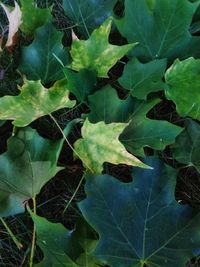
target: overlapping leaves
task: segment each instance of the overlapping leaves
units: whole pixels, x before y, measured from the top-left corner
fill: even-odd
[[[24,201],[34,197],[39,193],[41,189],[50,179],[54,177],[57,172],[63,168],[57,166],[57,162],[64,140],[52,141],[40,137],[36,131],[30,128],[24,128],[19,130],[17,134],[9,139],[7,151],[0,156],[0,217],[2,217],[16,214],[24,211]]]
[[[199,1],[179,0],[149,0],[101,1],[63,0],[60,6],[64,8],[68,27],[62,30],[58,22],[57,29],[54,24],[57,14],[52,15],[52,8],[39,8],[35,0],[28,1],[20,0],[21,5],[13,32],[13,37],[20,26],[23,36],[29,45],[21,47],[17,70],[23,79],[16,80],[16,84],[21,84],[19,95],[13,96],[7,95],[0,98],[0,120],[13,120],[14,125],[13,136],[8,139],[7,151],[0,155],[0,216],[14,215],[24,211],[24,202],[36,196],[42,188],[61,168],[56,166],[64,140],[51,141],[43,138],[32,128],[22,128],[39,118],[57,111],[66,117],[64,124],[71,118],[78,117],[77,122],[85,120],[82,127],[81,136],[74,144],[74,155],[80,158],[86,170],[86,198],[79,205],[82,214],[96,233],[86,224],[76,225],[74,230],[69,231],[62,224],[55,224],[30,212],[37,231],[37,244],[43,252],[43,258],[36,266],[94,267],[108,265],[112,267],[151,267],[155,266],[170,267],[175,266],[182,267],[194,256],[198,254],[200,241],[199,230],[200,218],[199,211],[186,206],[179,206],[174,197],[177,171],[166,165],[156,157],[144,159],[146,151],[155,154],[167,148],[164,153],[184,165],[195,167],[199,173],[200,107],[200,88],[199,37],[190,35],[199,33]],[[125,184],[107,174],[101,175],[105,163],[133,165],[133,182]],[[153,119],[152,112],[160,113],[158,106],[165,102],[167,97],[173,111],[159,120]],[[71,48],[65,46],[71,42],[66,37],[71,26],[80,39],[73,35]],[[110,36],[113,19],[109,15],[113,16],[119,32],[113,31]],[[63,121],[60,117],[56,124],[61,131]],[[62,113],[63,108],[73,109]],[[70,99],[77,99],[80,104],[75,106],[76,101]],[[124,5],[126,10],[117,10]],[[8,31],[8,40],[12,39]],[[114,67],[118,67],[109,72]]]

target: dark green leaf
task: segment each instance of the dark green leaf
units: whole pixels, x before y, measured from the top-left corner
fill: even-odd
[[[88,0],[63,0],[63,6],[65,13],[71,20],[73,26],[75,25],[80,33],[83,34],[84,37],[88,38],[94,29],[96,28],[103,23],[105,19],[113,14],[113,8],[117,1],[118,0],[92,0],[94,1]]]
[[[152,1],[148,0],[125,0],[125,17],[115,21],[118,28],[122,35],[127,38],[129,43],[138,42],[140,43],[132,53],[132,55],[137,56],[143,59],[148,60],[158,58],[163,58],[167,57],[169,58],[175,53],[179,55],[179,56],[183,54],[187,42],[189,42],[192,38],[189,32],[189,28],[192,21],[193,15],[199,3],[192,3],[187,0],[158,0]]]
[[[50,141],[39,136],[36,131],[30,128],[26,128],[19,130],[17,134],[8,140],[8,150],[4,154],[0,155],[0,217],[12,215],[23,212],[24,210],[24,206],[23,202],[33,197],[39,193],[41,189],[58,171],[62,169],[61,167],[57,167],[57,162],[63,143],[63,139],[58,141]]]
[[[200,173],[200,125],[195,122],[191,120],[187,120],[185,123],[185,128],[183,132],[178,136],[175,143],[172,147],[172,152],[175,159],[180,162],[187,165],[194,166]]]
[[[43,260],[39,263],[34,266],[37,267],[79,267],[98,267],[97,262],[94,257],[90,254],[90,250],[96,246],[96,242],[91,234],[90,227],[86,223],[78,224],[74,231],[68,231],[62,224],[58,223],[52,223],[43,218],[33,214],[34,213],[30,212],[32,218],[36,226],[37,238],[37,244],[42,250],[44,254]]]
[[[52,223],[47,220],[32,213],[31,214],[32,218],[36,226],[37,240],[37,244],[42,250],[44,254],[44,257],[42,261],[34,266],[37,267],[56,267],[60,266],[65,267],[78,267],[78,266],[70,257],[67,252],[67,249],[71,242],[71,235],[72,233],[65,228],[62,224],[58,223]],[[81,248],[77,247],[78,248],[73,248],[78,250]]]
[[[200,213],[187,206],[181,206],[175,201],[174,194],[176,179],[176,171],[170,167],[163,164],[157,159],[150,159],[145,163],[154,167],[154,170],[134,169],[133,174],[134,182],[126,184],[119,181],[108,175],[91,176],[87,178],[86,188],[87,198],[79,204],[79,206],[85,218],[90,224],[99,234],[100,240],[93,254],[107,265],[114,267],[144,267],[145,263],[149,267],[183,267],[194,255],[194,250],[199,249],[200,237],[199,233]]]
[[[147,118],[146,115],[159,101],[159,99],[154,99],[146,102],[144,101],[135,101],[135,110],[132,115],[132,119],[129,125],[123,132],[120,137],[120,140],[130,152],[138,156],[144,156],[144,147],[150,147],[157,150],[163,150],[166,146],[174,143],[176,137],[183,129],[166,121],[162,121],[154,120]],[[137,102],[137,107],[136,105]]]
[[[63,68],[59,61],[60,60],[64,66],[69,63],[69,54],[67,49],[62,46],[62,40],[63,34],[55,29],[55,27],[50,23],[37,29],[35,33],[35,39],[30,45],[26,47],[22,47],[21,54],[19,69],[21,73],[25,74],[28,80],[41,80],[44,84],[55,80],[62,79],[64,75],[62,71]]]
[[[96,84],[96,76],[94,72],[87,70],[82,70],[78,73],[75,72],[69,69],[65,68],[64,71],[65,78],[67,79],[67,87],[70,92],[74,94],[79,102],[84,102],[86,99],[88,95],[92,93],[94,89],[94,85]]]
[[[125,67],[122,77],[119,79],[119,83],[126,89],[131,91],[131,95],[136,98],[146,100],[147,96],[150,92],[154,92],[165,89],[165,85],[162,79],[164,75],[167,63],[165,59],[159,60],[155,60],[145,64],[140,63],[137,59],[131,59]]]
[[[91,110],[91,111],[88,115],[90,122],[94,123],[98,122],[103,121],[106,123],[119,122],[128,122],[128,121],[134,110],[135,104],[135,103],[132,97],[128,97],[127,99],[123,100],[119,99],[116,90],[109,85],[108,85],[96,92],[95,93],[95,94],[88,97],[89,106]]]

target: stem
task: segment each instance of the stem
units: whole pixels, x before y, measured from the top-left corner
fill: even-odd
[[[93,171],[84,161],[84,160],[77,152],[70,143],[67,138],[64,132],[54,117],[50,112],[49,115],[56,125],[62,134],[65,140],[69,146],[72,150],[77,156],[84,164],[88,170],[90,170],[91,173],[93,173]]]
[[[14,242],[18,249],[22,249],[23,247],[23,246],[18,240],[12,231],[7,224],[3,218],[0,218],[1,223],[2,223],[11,237],[13,241]]]
[[[72,196],[66,206],[63,212],[63,215],[69,207],[77,193],[80,187],[81,186],[84,179],[85,178],[84,175],[83,175],[76,188]]]
[[[34,222],[33,228],[32,243],[30,257],[29,267],[33,267],[34,249],[35,250],[36,234],[36,226]],[[36,199],[35,195],[32,199],[33,203],[33,212],[36,216]]]

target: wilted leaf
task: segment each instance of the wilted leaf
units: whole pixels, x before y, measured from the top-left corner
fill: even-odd
[[[82,128],[82,139],[77,140],[75,144],[75,152],[79,155],[85,166],[88,171],[94,173],[101,173],[103,169],[103,163],[107,162],[115,164],[125,164],[129,165],[138,166],[142,168],[148,168],[148,166],[144,164],[138,159],[132,155],[128,153],[122,144],[118,141],[119,136],[127,125],[126,123],[112,123],[106,125],[103,121],[95,124],[91,124],[87,119]]]
[[[134,181],[127,184],[121,182],[108,175],[91,176],[87,178],[86,189],[87,198],[79,204],[80,209],[85,218],[95,230],[99,233],[100,239],[98,244],[93,254],[97,259],[102,260],[104,264],[114,267],[118,266],[129,267],[143,267],[146,265],[149,267],[183,267],[195,254],[195,250],[199,251],[200,236],[199,234],[200,212],[186,205],[182,206],[177,203],[174,197],[174,193],[176,182],[176,171],[170,167],[163,164],[157,159],[150,159],[145,163],[155,168],[152,170],[146,170],[138,168],[133,170]]]
[[[165,76],[168,87],[166,90],[166,94],[167,98],[173,101],[176,105],[177,112],[182,116],[189,116],[195,119],[200,120],[200,74],[199,76],[200,70],[200,60],[192,58],[188,58],[188,59],[181,61],[177,59],[171,67],[167,71]]]
[[[76,101],[71,101],[68,96],[69,96],[69,92],[66,86],[66,81],[59,81],[54,84],[51,88],[47,89],[43,86],[40,81],[30,81],[26,80],[24,84],[20,89],[21,93],[17,96],[5,96],[0,99],[0,120],[14,120],[13,124],[19,127],[23,127],[29,124],[36,119],[49,114],[53,112],[62,108],[72,108],[75,104]]]
[[[9,48],[10,47],[11,47],[15,44],[14,42],[14,38],[19,29],[20,24],[21,26],[22,20],[22,14],[19,6],[17,2],[15,0],[15,6],[13,10],[11,12],[9,8],[2,3],[0,3],[0,4],[4,10],[7,16],[9,23],[9,29],[8,38],[5,46]]]
[[[136,98],[146,100],[147,96],[150,92],[154,92],[162,90],[166,87],[162,79],[164,75],[167,64],[166,59],[149,61],[151,62],[144,64],[140,63],[137,59],[132,59],[126,64],[122,77],[118,80],[119,82],[125,89],[130,90],[131,95]]]
[[[35,32],[35,36],[34,40],[30,45],[26,47],[22,47],[21,54],[19,69],[22,74],[25,74],[27,79],[32,80],[41,80],[45,84],[49,82],[55,81],[64,77],[64,75],[62,71],[63,67],[58,60],[59,59],[63,65],[69,64],[69,54],[67,48],[64,48],[62,44],[63,33],[57,31],[53,25],[50,23],[38,28]]]
[[[23,212],[24,210],[24,202],[38,194],[43,186],[62,168],[57,166],[57,161],[63,144],[63,140],[51,141],[43,138],[38,135],[36,131],[30,128],[19,129],[17,134],[8,140],[8,148],[6,152],[0,155],[0,217],[8,216]]]
[[[111,30],[112,18],[108,18],[100,27],[93,32],[88,40],[84,40],[74,41],[72,45],[71,52],[70,51],[73,61],[70,67],[74,70],[79,71],[83,69],[89,69],[93,70],[97,72],[98,77],[107,77],[108,72],[117,62],[120,59],[131,49],[136,45],[132,44],[120,46],[113,45],[108,42],[108,38]]]
[[[44,8],[42,9],[37,7],[35,0],[20,0],[21,5],[22,19],[22,23],[20,27],[20,28],[25,34],[29,35],[33,35],[36,29],[47,23],[51,18],[51,8]]]

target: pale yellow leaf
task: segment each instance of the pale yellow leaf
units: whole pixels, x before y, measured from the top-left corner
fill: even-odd
[[[7,16],[9,23],[9,30],[7,42],[5,46],[7,47],[11,47],[13,44],[15,34],[17,33],[20,25],[21,25],[22,21],[22,14],[19,6],[16,1],[15,4],[15,6],[13,10],[11,12],[9,8],[2,3],[1,4],[1,5],[5,12]]]

